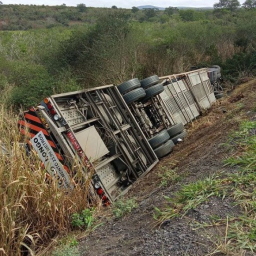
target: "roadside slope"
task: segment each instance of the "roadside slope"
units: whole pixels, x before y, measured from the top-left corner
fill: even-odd
[[[200,204],[196,209],[188,211],[186,215],[167,220],[159,227],[153,217],[156,207],[161,209],[168,204],[164,196],[173,197],[174,193],[180,190],[182,186],[221,172],[232,172],[232,168],[223,165],[223,161],[231,154],[223,144],[227,141],[228,135],[232,130],[236,130],[241,120],[250,120],[256,117],[256,109],[254,103],[256,99],[256,80],[253,80],[236,88],[231,95],[217,102],[210,111],[187,127],[188,135],[185,141],[176,146],[173,153],[163,158],[157,166],[146,177],[135,184],[124,200],[135,197],[139,206],[130,214],[120,219],[106,218],[111,209],[105,211],[101,220],[104,224],[84,239],[81,239],[79,247],[82,255],[99,256],[107,255],[111,256],[132,255],[206,255],[215,249],[220,239],[225,236],[225,227],[216,227],[204,229],[194,229],[195,223],[201,223],[209,220],[215,216],[225,219],[227,215],[237,216],[241,214],[241,209],[233,205],[233,201],[228,197],[223,200],[217,197],[210,198],[207,202]],[[171,177],[168,178],[168,172],[172,169],[176,170],[177,177],[173,182]],[[163,181],[169,185],[160,186]],[[211,254],[215,255],[225,255],[223,254]]]

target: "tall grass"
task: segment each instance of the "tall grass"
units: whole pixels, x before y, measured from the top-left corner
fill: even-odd
[[[70,216],[74,213],[82,210],[88,207],[88,203],[84,187],[77,186],[72,192],[64,191],[58,188],[55,182],[50,185],[45,182],[45,170],[42,170],[40,160],[35,156],[27,157],[24,149],[19,146],[20,138],[17,124],[18,116],[7,110],[0,104],[0,139],[9,151],[10,155],[8,156],[0,154],[0,255],[16,256],[28,254],[35,255],[53,239],[57,234],[64,234],[71,229],[71,225]]]

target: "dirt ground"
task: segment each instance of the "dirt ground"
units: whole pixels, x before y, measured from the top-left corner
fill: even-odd
[[[155,256],[192,255],[200,256],[205,255],[226,255],[221,253],[213,253],[216,248],[225,235],[225,227],[216,227],[204,229],[196,229],[197,224],[210,221],[214,215],[225,219],[227,215],[237,216],[241,214],[241,210],[233,204],[232,200],[228,197],[223,200],[216,198],[212,198],[207,202],[190,211],[185,216],[165,221],[159,228],[153,217],[155,207],[163,208],[167,203],[163,196],[172,196],[181,186],[204,178],[221,171],[232,172],[232,168],[223,166],[223,161],[230,153],[223,145],[226,141],[230,132],[238,127],[238,122],[244,119],[256,119],[256,100],[256,80],[252,80],[240,86],[221,99],[206,113],[187,127],[188,135],[185,140],[176,146],[173,153],[163,158],[155,168],[144,178],[136,183],[125,198],[136,198],[138,205],[131,213],[120,219],[109,218],[108,212],[112,209],[105,210],[104,217],[100,221],[104,222],[104,225],[95,230],[87,237],[80,240],[79,248],[83,256],[120,256],[124,255],[141,256],[155,255]],[[176,168],[181,178],[177,183],[164,187],[160,187],[161,180],[158,174],[164,172],[168,168]]]

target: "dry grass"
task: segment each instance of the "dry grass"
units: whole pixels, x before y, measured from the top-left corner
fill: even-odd
[[[78,186],[71,193],[58,188],[55,182],[50,185],[45,182],[45,172],[41,167],[41,162],[34,157],[27,157],[24,149],[19,147],[20,139],[17,124],[17,116],[0,105],[0,138],[3,143],[11,153],[10,156],[4,156],[0,154],[0,231],[0,255],[16,256],[25,254],[29,252],[30,255],[35,255],[44,247],[51,242],[54,237],[60,234],[64,234],[71,229],[70,218],[71,214],[78,212],[88,207],[88,202],[86,196],[85,188]]]

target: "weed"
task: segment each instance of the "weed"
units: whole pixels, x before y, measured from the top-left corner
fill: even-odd
[[[256,220],[251,218],[251,216],[241,216],[238,221],[237,221],[231,225],[230,224],[230,229],[228,234],[228,238],[232,241],[236,241],[236,246],[242,249],[248,249],[255,253],[256,249]]]
[[[173,183],[179,180],[180,180],[180,176],[177,173],[177,168],[173,169],[166,168],[165,167],[164,172],[159,173],[158,175],[161,179],[161,181],[160,186],[162,187],[166,187],[168,184]]]
[[[171,197],[165,197],[169,205],[163,209],[155,208],[154,218],[161,224],[167,219],[186,214],[188,210],[195,208],[200,204],[208,200],[210,197],[215,196],[223,198],[227,195],[234,199],[234,204],[240,207],[243,211],[244,215],[235,218],[227,219],[226,225],[225,242],[221,241],[216,245],[216,249],[211,255],[221,252],[227,255],[239,255],[244,250],[249,250],[256,253],[256,192],[254,189],[256,185],[256,121],[244,121],[240,123],[239,131],[232,132],[228,139],[227,146],[229,144],[236,148],[236,155],[225,160],[225,164],[231,166],[236,166],[234,172],[228,174],[222,173],[207,178],[184,186],[176,193]],[[205,223],[199,223],[197,228],[203,228],[215,225],[218,226],[226,224],[215,216],[211,216],[211,224]]]
[[[170,205],[162,211],[158,208],[155,208],[154,218],[157,219],[161,223],[167,219],[173,218],[181,214],[184,215],[191,209],[195,208],[200,204],[208,200],[211,196],[216,196],[224,198],[226,194],[225,186],[227,180],[223,179],[220,179],[218,175],[214,175],[203,180],[200,180],[194,183],[182,186],[181,190],[174,194],[173,197],[164,197]]]
[[[116,218],[120,218],[124,216],[126,214],[132,211],[132,209],[137,208],[138,206],[135,200],[136,199],[129,199],[125,201],[123,200],[125,199],[120,199],[113,203],[113,207],[112,209],[113,213]]]
[[[64,245],[60,247],[55,250],[51,255],[52,256],[79,256],[81,255],[77,247],[70,245]]]
[[[91,209],[87,208],[80,213],[76,213],[72,214],[71,219],[71,223],[73,227],[82,228],[83,228],[87,229],[91,227],[94,222],[93,214],[94,210],[93,208]]]

